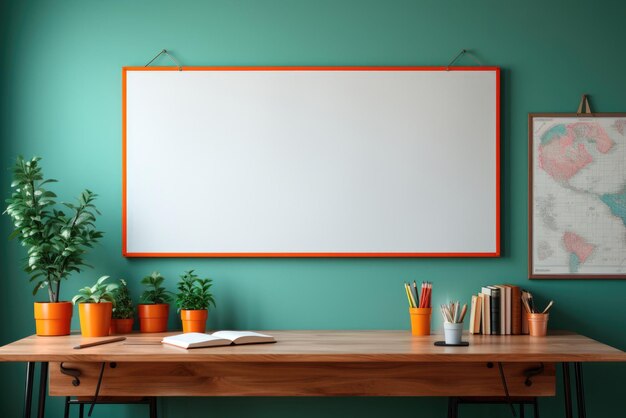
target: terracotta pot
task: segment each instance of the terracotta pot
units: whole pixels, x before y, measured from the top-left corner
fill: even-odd
[[[180,311],[183,329],[183,333],[193,332],[202,333],[206,332],[206,323],[208,316],[208,310],[185,310],[183,309]]]
[[[34,317],[36,321],[36,334],[39,336],[56,336],[69,335],[70,331],[71,319],[73,311],[73,306],[71,302],[34,302]]]
[[[169,304],[138,304],[138,312],[140,324],[140,331],[146,333],[159,332],[163,332],[167,331],[168,318],[169,314]]]
[[[133,318],[123,319],[119,319],[113,318],[111,321],[110,334],[127,334],[132,332],[134,320]]]
[[[99,303],[79,303],[79,313],[81,332],[82,336],[87,337],[97,337],[108,336],[110,330],[112,311],[112,302],[101,302]]]

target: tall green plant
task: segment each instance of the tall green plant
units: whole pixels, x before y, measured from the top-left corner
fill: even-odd
[[[17,238],[28,252],[24,269],[30,276],[30,281],[35,283],[33,295],[40,289],[47,288],[50,302],[58,302],[61,281],[68,278],[73,272],[80,272],[82,266],[89,266],[83,261],[86,250],[94,245],[103,235],[95,226],[97,210],[93,203],[97,195],[88,190],[82,192],[75,203],[62,203],[68,210],[68,214],[57,208],[56,195],[43,186],[57,181],[44,178],[39,162],[41,158],[37,157],[27,160],[19,156],[13,169],[12,195],[6,201],[8,205],[5,211],[12,219],[15,228],[9,238]]]
[[[212,280],[207,278],[206,279],[202,279],[194,273],[194,270],[189,270],[182,275],[177,285],[179,292],[177,295],[177,301],[178,309],[191,310],[200,310],[209,309],[210,305],[215,306],[215,302],[210,289],[212,285]]]

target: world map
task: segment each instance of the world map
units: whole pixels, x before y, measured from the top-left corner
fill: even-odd
[[[626,275],[626,117],[598,116],[594,117],[534,117],[532,121],[533,170],[532,207],[532,275]]]

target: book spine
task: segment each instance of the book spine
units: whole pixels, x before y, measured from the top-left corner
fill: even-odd
[[[506,309],[507,311],[507,305],[506,288],[503,286],[498,286],[500,294],[500,335],[506,335],[506,327],[507,317],[506,319],[507,314]]]
[[[475,325],[476,305],[476,297],[474,294],[471,299],[470,313],[469,326],[469,331],[470,335],[475,333],[474,323]]]
[[[482,333],[484,335],[489,335],[491,332],[490,316],[491,296],[483,293],[483,310]]]
[[[500,334],[500,300],[501,295],[498,289],[493,289],[491,297],[491,334],[496,335]]]
[[[511,286],[507,285],[505,286],[506,292],[506,334],[511,336],[512,332],[512,318],[511,299],[512,295],[511,293],[512,291]]]
[[[522,334],[522,317],[523,313],[522,310],[523,308],[521,302],[521,289],[517,286],[511,286],[511,335],[518,335]]]
[[[479,296],[478,295],[476,302],[476,312],[477,318],[475,328],[476,333],[479,334],[483,333],[482,328],[482,308],[484,299]]]

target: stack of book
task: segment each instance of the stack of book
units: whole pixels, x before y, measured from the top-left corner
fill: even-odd
[[[527,324],[522,306],[521,293],[520,287],[512,285],[495,285],[483,287],[480,293],[472,296],[470,311],[470,315],[469,332],[473,334],[496,335],[519,335],[528,333]]]

